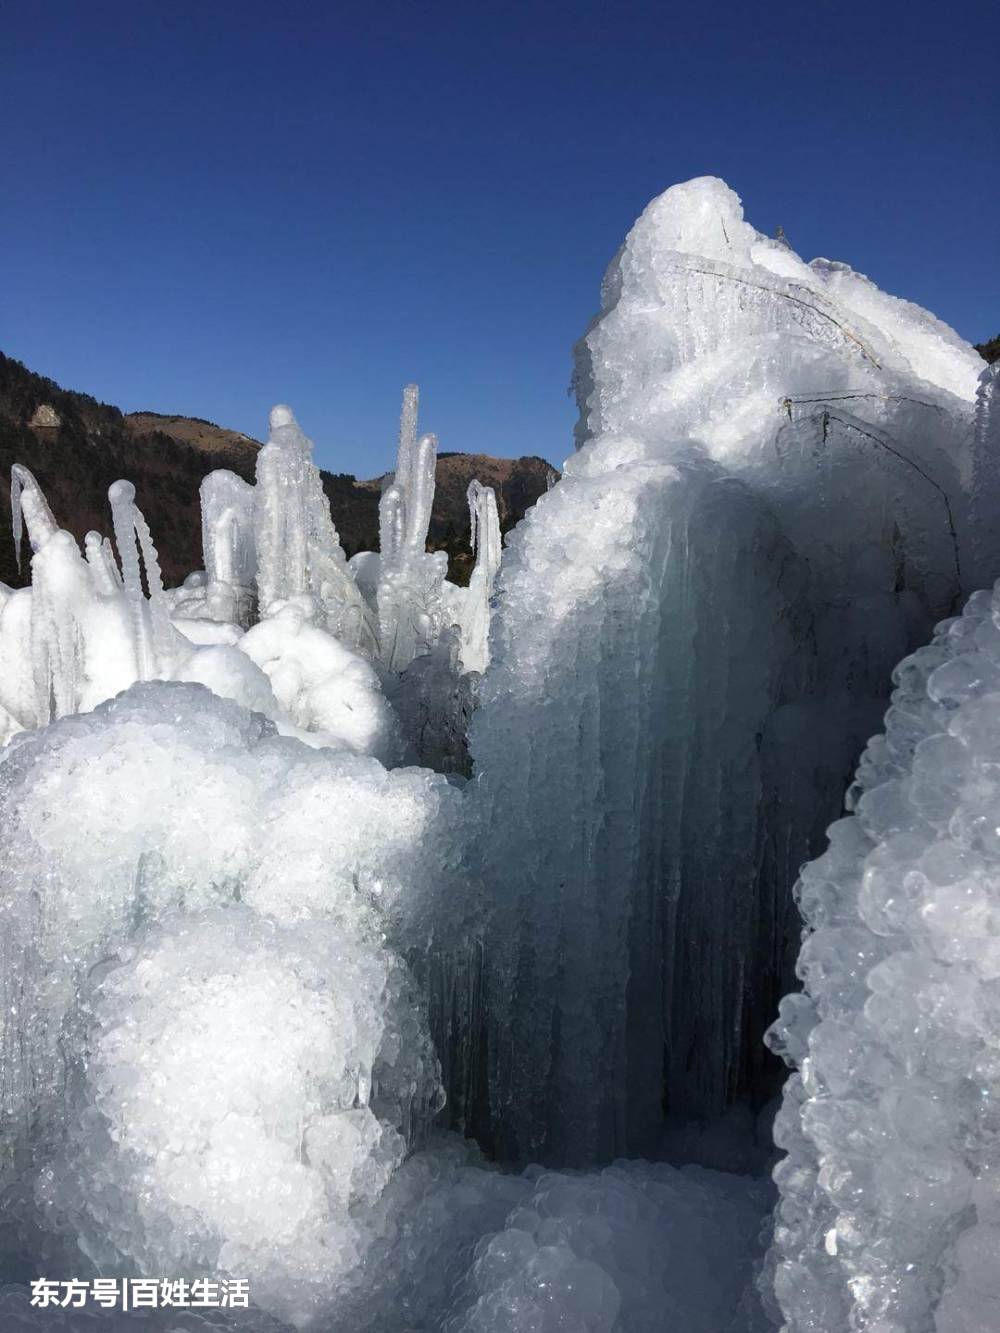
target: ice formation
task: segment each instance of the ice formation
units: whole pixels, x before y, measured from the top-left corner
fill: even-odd
[[[187,643],[171,624],[161,581],[157,553],[129,482],[116,482],[110,497],[122,564],[120,572],[109,544],[96,533],[87,534],[85,558],[71,535],[58,528],[35,478],[24,467],[14,465],[11,492],[15,545],[20,548],[22,515],[30,538],[32,587],[7,591],[0,614],[0,715],[8,735],[91,707],[134,681],[168,673],[184,654]],[[143,568],[149,596],[143,590]]]
[[[496,892],[495,935],[487,951],[495,1132],[508,1153],[587,1161],[645,1149],[665,1096],[670,1109],[711,1115],[737,1092],[766,1097],[775,1077],[760,1061],[761,1038],[781,992],[790,988],[796,929],[791,884],[838,809],[856,756],[882,713],[891,667],[974,587],[1000,497],[988,445],[976,443],[974,402],[981,360],[959,337],[919,308],[885,295],[844,265],[803,261],[746,224],[737,197],[717,179],[676,186],[648,206],[606,274],[600,314],[577,349],[580,452],[512,536],[501,575],[492,655],[470,741],[483,799],[489,876]]]
[[[194,684],[141,684],[93,711],[14,738],[0,767],[4,835],[2,1080],[6,1169],[34,1199],[33,1215],[55,1238],[68,1231],[99,1271],[125,1263],[150,1276],[170,1271],[254,1271],[260,1304],[295,1322],[330,1301],[331,1270],[355,1268],[364,1240],[350,1209],[378,1196],[391,1169],[440,1106],[439,1066],[430,1043],[426,1017],[400,953],[414,936],[457,935],[435,903],[452,882],[448,805],[460,796],[442,777],[421,771],[390,775],[376,761],[282,739],[265,719]]]
[[[752,1290],[768,1185],[755,1178],[676,1164],[710,1151],[721,1167],[760,1169],[732,1125],[753,1125],[755,1111],[707,1122],[738,1097],[759,1103],[778,1089],[762,1036],[782,1002],[770,1045],[793,1066],[775,1136],[786,1153],[771,1255],[762,1280],[789,1333],[981,1333],[995,1326],[997,977],[993,858],[1000,767],[1000,585],[945,622],[928,648],[932,624],[1000,573],[997,371],[919,308],[897,300],[846,267],[806,263],[744,222],[737,196],[713,178],[669,189],[647,208],[607,272],[601,311],[577,349],[578,451],[502,552],[496,497],[474,482],[468,491],[475,567],[467,590],[452,585],[443,553],[427,553],[437,441],[418,432],[418,390],[405,390],[395,472],[382,489],[380,550],[345,558],[310,444],[286,406],[273,411],[253,486],[228,471],[201,485],[204,568],[164,590],[158,555],[127,481],[110,490],[115,542],[60,529],[35,478],[17,466],[11,484],[15,542],[27,528],[31,587],[0,590],[0,1328],[243,1328],[244,1333],[755,1333],[765,1325]],[[244,1322],[223,1314],[107,1316],[31,1309],[23,1285],[33,1276],[74,1275],[250,1277],[255,1307]],[[883,710],[893,665],[902,659],[884,736],[866,750],[829,850],[812,857]]]
[[[223,469],[212,472],[203,481],[200,490],[202,533],[206,586],[204,614],[215,620],[234,622],[245,628],[251,624],[256,612],[257,596],[256,591],[257,565],[254,523],[255,513],[255,489],[236,474]]]
[[[465,671],[483,672],[489,663],[489,634],[495,581],[501,564],[501,532],[495,492],[474,480],[470,484],[468,493],[472,547],[476,560],[470,579],[467,596],[468,607],[462,626],[461,660]]]
[[[998,1003],[1000,996],[997,823],[1000,698],[1000,584],[971,598],[961,616],[939,624],[932,642],[899,664],[884,735],[874,738],[862,758],[848,804],[853,813],[831,826],[829,850],[805,867],[796,892],[807,927],[797,968],[806,990],[786,997],[768,1038],[789,1063],[801,1069],[788,1082],[775,1138],[788,1154],[775,1174],[782,1191],[773,1256],[777,1296],[789,1333],[845,1328],[895,1333],[979,1333],[997,1327],[1000,1194],[997,1183]]]
[[[342,553],[308,443],[287,408],[275,408],[254,487],[229,472],[212,473],[201,487],[205,568],[165,592],[156,549],[129,482],[109,490],[116,546],[90,533],[84,558],[71,534],[60,530],[34,477],[18,466],[11,481],[15,539],[31,539],[31,586],[0,597],[0,654],[7,745],[0,758],[4,1017],[0,1030],[3,1131],[0,1186],[16,1224],[0,1241],[7,1275],[48,1262],[99,1273],[254,1272],[254,1303],[284,1326],[314,1324],[367,1299],[386,1234],[400,1223],[372,1212],[408,1149],[421,1141],[449,1089],[453,1120],[472,1115],[478,1091],[476,984],[481,947],[482,891],[465,867],[462,799],[457,780],[399,766],[413,750],[383,689],[397,665],[401,700],[420,696],[444,662],[456,701],[433,705],[443,722],[461,716],[465,590],[445,586],[443,558],[423,555],[433,489],[434,445],[400,449],[401,544],[368,588]],[[404,656],[396,633],[382,674],[378,591],[410,635]],[[476,1224],[502,1226],[508,1195],[486,1187]],[[464,763],[464,729],[441,759],[445,769]],[[481,665],[488,629],[480,608],[474,633]],[[21,1296],[13,1288],[0,1302],[14,1320]],[[478,1236],[455,1238],[456,1263]],[[479,503],[489,526],[491,491]]]
[[[320,607],[329,632],[353,648],[370,653],[376,638],[369,611],[349,570],[323,490],[319,471],[312,460],[312,447],[287,406],[272,409],[270,439],[258,455],[254,507],[254,541],[257,560],[257,593],[262,613],[267,616],[273,606],[302,595],[311,595]]]
[[[14,465],[11,489],[13,530],[19,563],[24,525],[32,546],[32,588],[0,590],[0,739],[77,711],[86,711],[136,681],[168,678],[197,681],[265,713],[285,734],[377,756],[390,765],[412,756],[443,769],[468,769],[464,722],[471,706],[472,686],[462,678],[485,667],[493,582],[501,553],[494,493],[478,484],[472,540],[477,558],[472,591],[447,582],[445,554],[425,552],[434,489],[435,437],[416,439],[417,386],[406,389],[396,474],[383,497],[384,556],[366,551],[346,561],[307,439],[287,406],[273,408],[269,441],[258,454],[255,486],[225,469],[208,474],[200,487],[204,569],[192,572],[179,588],[164,590],[156,548],[129,481],[115,482],[109,493],[117,550],[97,533],[87,534],[85,560],[71,535],[59,529],[37,481],[25,467]],[[382,684],[398,699],[408,726],[405,738]],[[393,680],[412,667],[412,679]]]
[[[376,594],[381,658],[386,670],[401,671],[433,645],[445,624],[446,606],[443,590],[447,561],[443,552],[428,553],[425,549],[434,496],[437,443],[435,435],[417,436],[418,386],[410,385],[405,389],[395,473],[383,492],[379,509],[380,547]]]

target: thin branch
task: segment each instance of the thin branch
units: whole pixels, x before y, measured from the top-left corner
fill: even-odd
[[[820,414],[811,414],[804,419],[810,421],[821,420],[823,442],[827,439],[829,422],[833,421],[871,441],[885,450],[910,467],[938,492],[944,505],[953,552],[957,580],[960,594],[962,576],[958,541],[952,508],[947,494],[941,485],[913,460],[902,453],[884,439],[846,418],[841,417],[827,410]],[[792,400],[787,398],[784,402],[788,406],[790,420]]]
[[[678,271],[706,275],[765,292],[813,311],[817,315],[831,323],[848,339],[857,344],[863,356],[877,368],[881,368],[880,362],[859,336],[845,326],[831,314],[815,304],[774,287],[718,270],[688,264],[672,263],[667,260],[666,266]]]

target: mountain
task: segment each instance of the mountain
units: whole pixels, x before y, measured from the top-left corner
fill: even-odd
[[[1000,359],[1000,333],[992,338],[981,344],[976,344],[975,348],[986,361],[992,364]]]
[[[58,523],[80,539],[91,529],[111,534],[107,487],[122,476],[132,481],[160,553],[166,585],[174,585],[202,564],[198,487],[208,471],[226,467],[252,482],[259,441],[198,418],[147,412],[128,413],[85,394],[67,390],[0,353],[0,581],[16,586],[26,581],[28,550],[22,551],[22,569],[18,572],[12,544],[9,495],[10,465],[20,461],[38,477]],[[483,454],[440,454],[428,548],[448,551],[451,578],[466,583],[471,565],[466,489],[473,477],[495,488],[503,529],[510,529],[558,476],[557,471],[541,458],[498,459]],[[323,483],[347,555],[363,549],[378,549],[378,505],[383,479],[357,480],[353,475],[322,472]]]

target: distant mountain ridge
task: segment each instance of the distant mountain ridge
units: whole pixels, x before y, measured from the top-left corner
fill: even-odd
[[[203,419],[145,411],[127,414],[84,393],[67,390],[0,352],[0,581],[17,586],[28,580],[27,550],[18,571],[13,550],[9,496],[10,466],[19,461],[37,475],[58,523],[80,539],[91,529],[111,535],[107,487],[122,477],[133,482],[160,556],[165,582],[173,586],[202,565],[199,486],[207,472],[225,467],[253,482],[259,441]],[[474,477],[496,490],[503,529],[510,529],[560,474],[543,458],[500,459],[480,454],[444,453],[438,458],[437,483],[428,547],[448,551],[451,577],[465,583],[471,564],[466,489]],[[378,547],[378,506],[383,479],[357,480],[353,475],[322,472],[323,482],[346,554]]]
[[[148,411],[126,413],[124,419],[127,427],[136,437],[159,432],[209,453],[225,450],[247,451],[247,456],[252,457],[261,446],[261,442],[240,432],[221,427],[212,422],[200,418],[171,415]]]

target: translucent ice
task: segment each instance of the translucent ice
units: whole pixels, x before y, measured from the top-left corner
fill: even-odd
[[[118,568],[111,546],[96,533],[87,534],[85,557],[71,534],[57,528],[36,480],[23,468],[15,464],[12,494],[19,513],[23,510],[32,545],[31,587],[13,593],[0,609],[0,703],[7,718],[7,734],[87,709],[136,680],[167,674],[186,654],[188,644],[171,624],[155,548],[129,482],[118,481],[109,489],[122,568]],[[15,523],[15,539],[20,540],[20,525]]]
[[[468,490],[472,547],[476,560],[470,579],[462,628],[462,664],[466,671],[484,671],[489,661],[489,633],[494,585],[501,564],[501,532],[495,492],[474,480]]]
[[[961,617],[941,623],[932,643],[901,662],[884,732],[869,744],[848,800],[854,814],[830,828],[830,849],[803,870],[798,893],[807,928],[798,965],[806,993],[786,999],[768,1039],[793,1067],[775,1135],[787,1155],[774,1174],[781,1190],[769,1273],[788,1333],[821,1333],[839,1327],[890,1333],[964,1333],[991,1328],[996,1319],[995,1260],[996,1102],[1000,1079],[996,1037],[1000,988],[1000,906],[996,894],[1000,848],[996,825],[1000,747],[1000,635],[996,623],[1000,585],[970,599]]]
[[[255,489],[234,473],[224,470],[211,472],[203,481],[200,488],[203,551],[206,582],[204,595],[205,609],[201,611],[214,619],[237,622],[245,628],[252,623],[256,609],[257,566],[254,525]]]
[[[258,455],[255,497],[254,537],[257,562],[257,592],[261,613],[266,615],[272,605],[304,594],[312,596],[321,609],[327,629],[351,647],[371,653],[377,640],[370,612],[347,565],[322,487],[321,475],[312,460],[312,445],[299,427],[289,407],[279,406],[272,409],[270,439]]]
[[[395,475],[382,494],[379,513],[380,543],[377,595],[381,659],[386,670],[401,671],[417,656],[428,651],[449,620],[441,593],[448,562],[444,552],[427,553],[425,549],[434,495],[437,443],[435,435],[417,436],[418,386],[409,384],[404,392]]]

